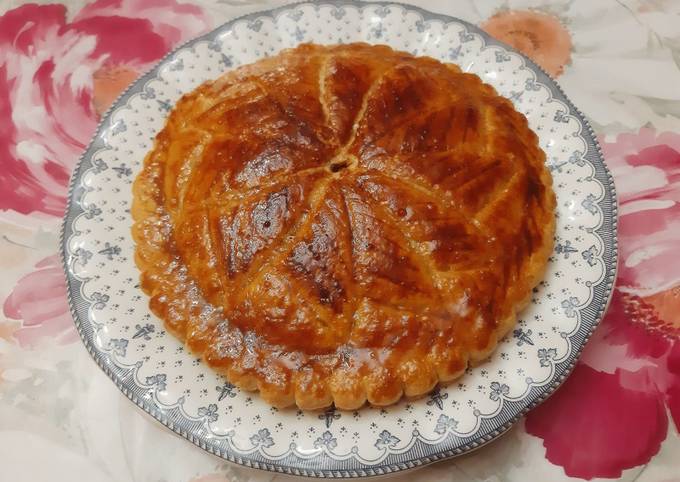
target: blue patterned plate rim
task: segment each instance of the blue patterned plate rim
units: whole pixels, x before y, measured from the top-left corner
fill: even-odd
[[[60,242],[63,266],[66,274],[68,301],[77,329],[88,351],[96,363],[130,400],[169,429],[207,451],[239,465],[274,472],[300,476],[338,478],[348,478],[378,476],[419,467],[470,452],[494,440],[503,434],[525,414],[550,396],[565,380],[573,369],[583,348],[602,318],[610,301],[617,270],[617,203],[614,181],[605,163],[595,135],[585,116],[570,101],[557,83],[538,65],[511,47],[491,37],[477,26],[455,17],[431,12],[416,6],[395,2],[359,2],[348,0],[323,0],[318,2],[299,2],[241,16],[225,23],[208,33],[186,42],[169,53],[121,94],[102,118],[93,137],[74,170],[70,182],[66,211],[62,224]],[[587,151],[583,156],[594,168],[593,178],[601,184],[605,193],[597,203],[602,211],[601,224],[593,230],[604,241],[602,257],[605,267],[605,275],[599,284],[593,287],[593,295],[589,304],[582,308],[590,317],[575,336],[574,349],[568,359],[558,364],[552,382],[540,387],[532,387],[526,396],[516,401],[506,401],[501,412],[490,420],[470,439],[461,439],[452,447],[449,438],[433,446],[418,441],[402,454],[392,454],[376,465],[368,465],[358,462],[348,465],[323,453],[312,459],[302,459],[292,454],[284,459],[270,460],[256,452],[245,454],[228,449],[223,449],[187,429],[191,422],[175,415],[170,417],[149,400],[137,396],[130,388],[132,381],[123,379],[111,369],[110,361],[101,350],[88,339],[85,332],[88,321],[79,313],[86,302],[79,293],[82,282],[70,274],[68,241],[74,233],[74,220],[85,211],[79,202],[84,192],[80,182],[83,174],[92,164],[92,155],[105,145],[104,134],[110,128],[112,113],[135,94],[142,92],[145,84],[157,76],[162,66],[178,52],[200,42],[211,41],[238,22],[255,20],[264,17],[276,18],[281,14],[298,6],[311,4],[319,6],[366,8],[394,6],[419,14],[424,21],[457,22],[469,31],[480,36],[487,46],[497,46],[522,57],[527,67],[534,72],[537,81],[548,88],[553,98],[562,102],[585,129],[581,134],[587,144]]]

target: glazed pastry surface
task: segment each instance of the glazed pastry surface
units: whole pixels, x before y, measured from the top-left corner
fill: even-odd
[[[515,321],[542,276],[553,246],[555,199],[543,153],[524,116],[475,75],[462,72],[454,65],[366,44],[323,46],[306,44],[226,73],[178,100],[134,184],[133,233],[142,288],[150,297],[151,310],[207,364],[244,390],[259,390],[263,398],[276,407],[324,408],[334,403],[340,409],[355,409],[366,403],[389,405],[405,396],[418,396],[461,375],[469,364],[486,358]]]

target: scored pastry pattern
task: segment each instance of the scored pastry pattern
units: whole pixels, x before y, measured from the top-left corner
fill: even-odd
[[[457,379],[471,362],[483,360],[510,327],[542,275],[553,243],[555,201],[544,155],[525,118],[476,75],[463,73],[458,67],[379,46],[353,44],[328,47],[307,44],[235,70],[183,97],[170,115],[134,186],[134,233],[143,288],[151,297],[151,308],[179,338],[230,381],[247,390],[258,389],[265,400],[279,406],[359,408],[366,401],[382,406],[430,391],[438,381]]]

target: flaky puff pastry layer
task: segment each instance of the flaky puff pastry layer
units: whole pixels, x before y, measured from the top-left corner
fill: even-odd
[[[208,365],[245,390],[259,390],[264,400],[277,407],[356,409],[365,403],[385,405],[427,393],[438,383],[458,378],[469,364],[486,358],[516,319],[543,274],[553,245],[555,198],[542,151],[524,116],[476,76],[439,61],[366,44],[323,46],[306,44],[229,72],[181,97],[158,136],[134,185],[133,230],[142,289],[150,295],[151,310]]]

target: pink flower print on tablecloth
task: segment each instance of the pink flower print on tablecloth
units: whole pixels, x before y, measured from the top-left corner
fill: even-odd
[[[13,332],[13,337],[24,347],[34,347],[45,337],[51,338],[60,343],[68,343],[77,340],[77,335],[67,301],[64,273],[58,256],[54,255],[41,261],[35,266],[36,270],[20,279],[12,292],[5,301],[3,307],[4,314],[7,318],[15,320],[22,320],[20,327]]]
[[[570,378],[556,394],[527,416],[526,431],[543,439],[547,457],[550,461],[563,467],[567,475],[585,478],[620,476],[623,470],[646,463],[657,453],[668,429],[667,408],[676,426],[680,430],[680,135],[670,133],[658,134],[650,129],[642,129],[639,133],[619,135],[615,141],[602,143],[603,153],[615,179],[619,198],[619,276],[610,308]]]
[[[66,22],[66,6],[57,4],[43,5],[28,4],[9,11],[0,17],[0,164],[0,210],[13,210],[24,214],[40,212],[60,217],[63,212],[68,181],[72,168],[94,132],[98,118],[124,87],[140,73],[148,69],[175,45],[207,30],[210,22],[199,7],[180,3],[174,0],[100,0],[87,5],[75,15],[72,22]]]
[[[571,36],[569,32],[559,19],[551,15],[535,11],[523,10],[506,10],[498,13],[481,23],[481,28],[497,39],[515,48],[530,58],[554,77],[561,75],[565,66],[570,63],[572,46]]]

